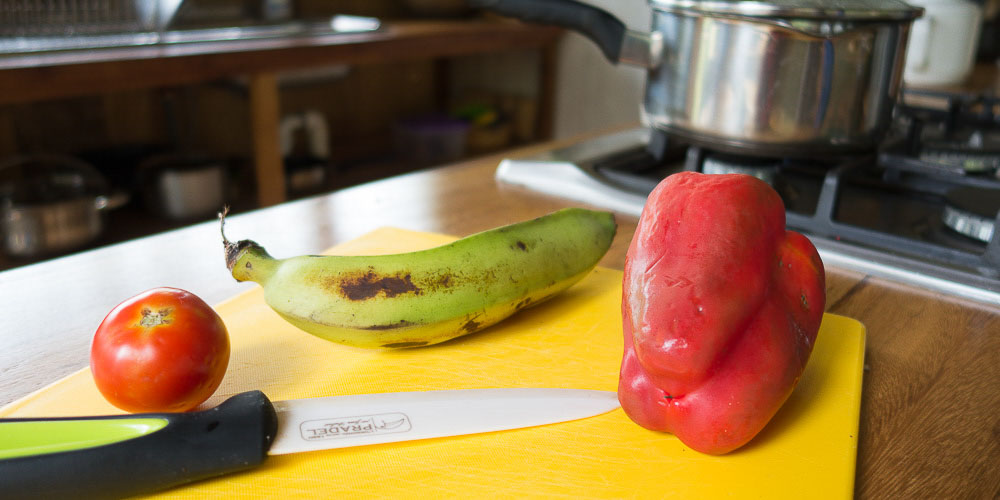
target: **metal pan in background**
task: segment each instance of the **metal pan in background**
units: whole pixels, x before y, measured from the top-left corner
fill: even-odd
[[[15,258],[27,258],[53,254],[81,248],[101,235],[104,228],[106,211],[124,205],[128,199],[127,194],[112,194],[107,182],[93,166],[74,157],[50,154],[11,157],[0,163],[0,236],[4,253]]]

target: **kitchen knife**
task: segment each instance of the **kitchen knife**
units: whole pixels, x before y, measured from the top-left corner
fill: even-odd
[[[189,413],[156,413],[106,416],[0,420],[0,491],[4,498],[69,497],[73,498],[118,497],[147,493],[194,481],[254,467],[271,455],[497,431],[556,423],[599,415],[619,407],[615,392],[574,389],[509,388],[432,391],[339,396],[272,402],[259,390],[238,394],[212,409]]]

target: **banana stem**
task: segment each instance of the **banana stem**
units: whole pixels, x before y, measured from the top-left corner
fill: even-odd
[[[227,268],[238,281],[254,281],[262,284],[273,272],[276,262],[261,245],[251,240],[240,240],[232,243],[226,236],[224,230],[225,218],[228,213],[228,205],[218,215],[220,222],[220,231],[223,242]]]

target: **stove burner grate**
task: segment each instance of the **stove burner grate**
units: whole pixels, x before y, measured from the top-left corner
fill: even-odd
[[[777,163],[775,187],[785,202],[787,226],[810,236],[828,266],[851,269],[967,298],[1000,304],[1000,231],[994,231],[987,243],[962,235],[949,228],[942,218],[947,191],[961,185],[995,194],[1000,188],[1000,180],[963,173],[956,175],[912,158],[898,157],[884,152],[849,158],[752,160],[753,164]],[[558,197],[638,216],[648,195],[664,177],[683,170],[700,171],[704,160],[718,153],[687,145],[657,140],[658,134],[641,128],[603,136],[535,157],[503,160],[497,169],[496,180]],[[1000,215],[994,214],[994,226],[1000,224]]]
[[[982,241],[987,245],[982,252],[974,252],[967,249],[938,244],[932,241],[924,241],[838,221],[836,215],[841,192],[845,184],[858,178],[864,179],[869,170],[870,160],[862,159],[829,170],[823,180],[823,185],[814,211],[811,215],[789,211],[785,214],[788,225],[807,232],[839,241],[848,241],[895,253],[921,257],[953,266],[974,269],[981,274],[993,278],[1000,278],[1000,238],[991,231],[988,238]],[[965,187],[964,192],[989,197],[994,192]],[[1000,219],[1000,213],[994,213],[995,219]],[[889,180],[893,180],[894,175],[888,175]],[[905,181],[901,187],[909,187]]]

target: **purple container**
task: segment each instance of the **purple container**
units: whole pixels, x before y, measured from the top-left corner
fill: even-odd
[[[401,160],[420,165],[431,165],[452,162],[462,158],[465,153],[469,124],[465,120],[439,115],[430,115],[404,119],[397,122],[394,131],[394,142],[397,155]]]

